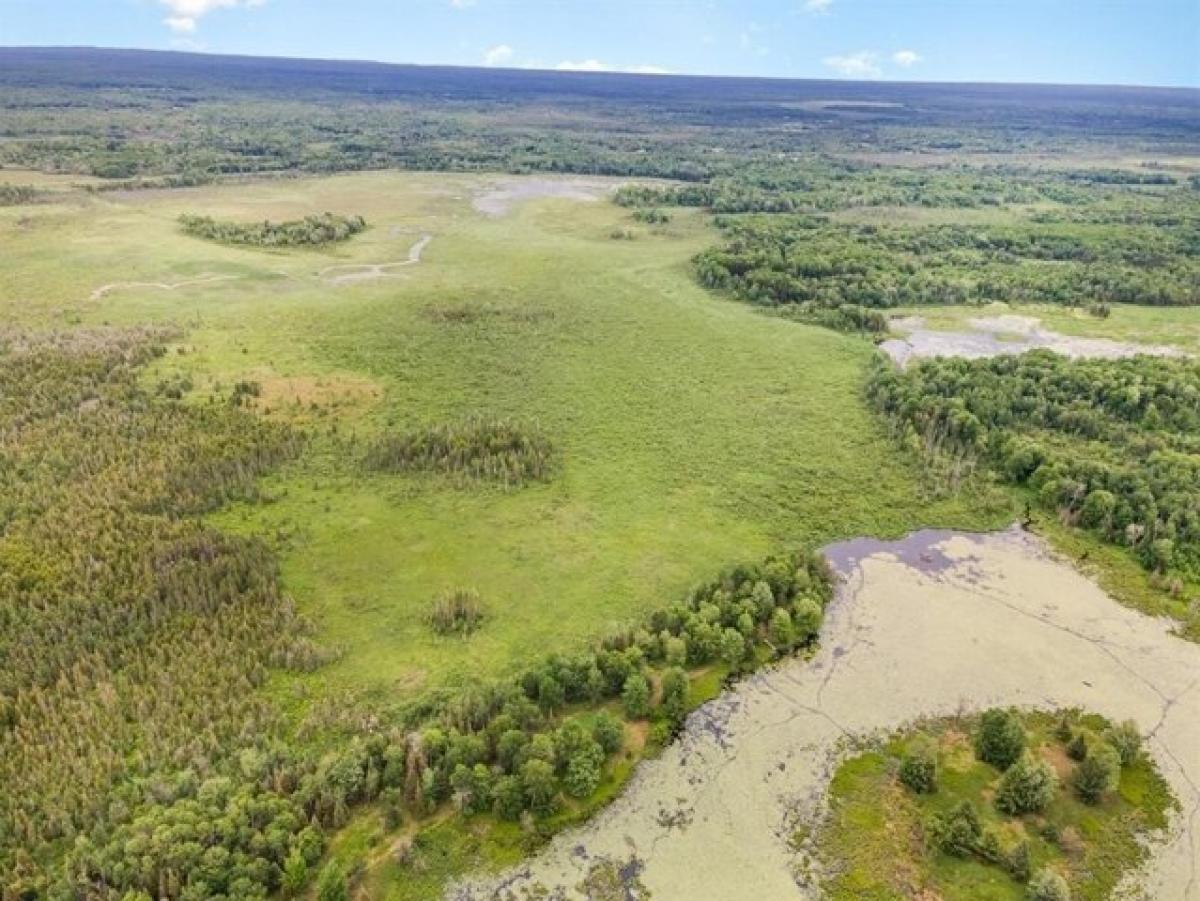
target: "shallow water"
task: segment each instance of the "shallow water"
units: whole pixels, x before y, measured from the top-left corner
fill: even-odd
[[[1143,354],[1159,356],[1183,356],[1183,352],[1176,348],[1066,335],[1044,328],[1036,318],[1010,315],[969,319],[970,330],[952,331],[926,328],[921,317],[903,317],[891,320],[892,330],[902,333],[902,337],[890,339],[881,344],[880,348],[902,367],[912,359],[942,356],[962,357],[972,359],[1019,353],[1034,349],[1046,349],[1071,358],[1097,358],[1114,359]]]
[[[568,899],[590,866],[603,858],[621,862],[661,901],[749,899],[764,901],[819,897],[786,841],[798,824],[818,818],[830,777],[855,737],[896,729],[916,718],[1001,705],[1032,707],[1082,706],[1118,720],[1132,718],[1150,737],[1148,745],[1179,798],[1183,811],[1140,880],[1146,898],[1200,899],[1197,871],[1200,844],[1200,647],[1169,635],[1169,624],[1120,606],[1074,569],[1053,557],[1039,540],[1016,529],[981,536],[931,530],[892,543],[861,539],[830,547],[826,552],[844,579],[823,628],[821,649],[811,661],[793,660],[753,677],[692,714],[683,736],[658,759],[642,764],[623,796],[586,825],[562,834],[531,861],[503,875],[454,886],[447,895],[457,901],[515,897],[539,882]]]

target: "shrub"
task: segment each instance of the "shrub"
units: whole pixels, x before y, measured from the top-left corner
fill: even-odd
[[[1011,815],[1019,815],[1043,810],[1053,798],[1057,789],[1057,778],[1052,768],[1044,761],[1036,759],[1026,751],[1014,764],[1007,769],[1002,777],[995,796],[996,807],[1002,812]]]
[[[1066,747],[1066,752],[1071,759],[1077,761],[1083,761],[1088,755],[1088,744],[1085,736],[1081,731],[1072,736]]]
[[[318,901],[349,901],[349,893],[345,874],[336,861],[331,861],[323,869],[318,879],[316,896]]]
[[[674,726],[682,722],[686,714],[687,708],[688,680],[686,673],[680,667],[672,667],[664,672],[661,682],[661,709],[666,720]]]
[[[620,720],[607,710],[603,710],[597,716],[593,724],[592,731],[593,738],[608,755],[614,753],[622,747],[624,740],[624,729]]]
[[[650,689],[646,678],[639,672],[634,672],[626,679],[622,691],[622,701],[627,715],[632,719],[638,719],[646,717],[650,711]]]
[[[600,783],[602,766],[605,758],[605,753],[599,744],[590,740],[587,745],[576,752],[569,760],[562,783],[569,794],[577,798],[584,798],[592,794]]]
[[[932,817],[929,826],[928,833],[933,846],[945,853],[960,857],[967,857],[974,853],[979,846],[983,833],[982,824],[977,810],[970,801],[964,800],[949,811]]]
[[[1078,797],[1087,804],[1097,804],[1105,793],[1115,788],[1119,778],[1120,761],[1116,751],[1106,745],[1094,747],[1086,758],[1077,765],[1072,778],[1073,786]]]
[[[521,779],[515,776],[501,776],[496,782],[492,792],[493,812],[498,818],[513,821],[519,819],[525,808],[525,796]]]
[[[1040,870],[1034,875],[1027,886],[1026,897],[1031,901],[1070,901],[1071,894],[1068,886],[1064,878],[1054,870],[1047,867]]]
[[[1022,841],[1013,847],[1007,856],[1004,863],[1005,870],[1015,879],[1020,882],[1025,882],[1030,879],[1032,870],[1031,847],[1028,841]]]
[[[440,635],[458,635],[464,637],[471,634],[481,625],[485,618],[485,609],[479,593],[473,589],[461,588],[446,591],[434,601],[426,618],[433,631]]]
[[[1019,758],[1025,747],[1026,737],[1019,718],[1011,711],[999,709],[991,709],[983,714],[975,742],[976,757],[1004,771]]]
[[[1104,737],[1108,744],[1116,751],[1122,767],[1127,767],[1135,762],[1140,752],[1143,740],[1136,724],[1132,720],[1127,720],[1105,731]]]
[[[546,813],[552,810],[558,789],[553,767],[550,763],[537,759],[527,761],[522,767],[520,777],[527,806],[532,810],[539,813]]]
[[[900,766],[898,775],[902,783],[915,793],[926,794],[936,792],[938,769],[936,749],[932,742],[925,741],[916,743],[905,753]]]

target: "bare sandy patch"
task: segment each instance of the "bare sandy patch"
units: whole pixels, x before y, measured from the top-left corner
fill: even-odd
[[[682,737],[659,758],[642,764],[624,795],[588,824],[558,836],[537,858],[496,878],[482,878],[450,888],[447,896],[458,901],[515,897],[538,882],[572,899],[584,872],[599,860],[636,861],[638,876],[657,899],[792,899],[820,897],[818,882],[789,844],[795,830],[820,818],[829,781],[838,763],[860,738],[892,731],[917,719],[1008,704],[1027,708],[1085,707],[1115,720],[1132,719],[1149,735],[1148,746],[1183,806],[1140,880],[1146,898],[1200,899],[1197,866],[1200,850],[1200,647],[1172,636],[1169,624],[1120,606],[1088,579],[1050,554],[1041,541],[1017,530],[982,536],[926,531],[895,543],[863,540],[830,547],[828,555],[845,580],[829,611],[819,653],[809,662],[795,660],[755,676],[693,713]]]
[[[607,196],[617,187],[617,182],[595,179],[528,177],[512,177],[493,182],[474,197],[472,203],[475,209],[486,216],[494,218],[506,216],[518,205],[527,201],[545,198],[560,198],[583,202],[595,202]]]
[[[902,336],[884,341],[879,347],[903,368],[912,359],[949,356],[976,359],[1023,352],[1034,349],[1045,349],[1072,358],[1094,358],[1115,359],[1138,355],[1185,356],[1183,351],[1171,347],[1065,335],[1043,327],[1037,318],[1014,315],[1001,315],[968,319],[969,330],[952,331],[927,328],[921,317],[912,316],[893,319],[890,324]]]

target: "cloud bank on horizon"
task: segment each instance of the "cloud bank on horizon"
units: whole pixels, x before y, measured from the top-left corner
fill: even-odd
[[[649,3],[642,0],[367,0],[145,0],[99,3],[94,0],[59,0],[55,3],[0,0],[0,44],[61,44],[186,49],[251,55],[353,58],[398,62],[601,72],[674,73],[819,78],[1200,85],[1200,57],[1195,50],[1200,31],[1200,4],[1193,0],[1108,0],[1100,5],[1081,0],[976,0],[970,4],[928,0],[679,0]]]

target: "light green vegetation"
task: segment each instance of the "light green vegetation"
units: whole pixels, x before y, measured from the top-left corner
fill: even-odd
[[[979,718],[951,719],[927,723],[889,739],[882,747],[849,759],[839,767],[830,788],[830,814],[818,837],[831,899],[894,899],[928,896],[976,901],[1019,901],[1027,896],[1023,877],[1010,874],[1012,852],[1023,842],[1029,842],[1029,872],[1050,868],[1068,879],[1073,899],[1107,899],[1121,878],[1146,858],[1145,839],[1164,829],[1175,801],[1151,760],[1142,752],[1120,771],[1119,784],[1093,805],[1082,802],[1073,788],[1072,775],[1078,765],[1066,751],[1071,739],[1080,735],[1093,754],[1103,753],[1109,722],[1096,715],[1066,714],[1071,729],[1061,731],[1057,714],[1037,713],[1024,716],[1028,750],[1054,770],[1059,784],[1043,812],[1012,816],[1000,812],[994,803],[1001,772],[976,758],[971,741]],[[974,804],[985,834],[992,832],[998,841],[998,860],[988,861],[985,853],[950,854],[931,846],[935,818],[948,814],[965,800]],[[913,750],[931,743],[936,750],[938,774],[936,791],[921,795],[904,786],[896,776],[901,760]]]
[[[501,670],[544,650],[572,645],[682,592],[730,560],[754,559],[783,544],[821,542],[862,533],[893,535],[921,525],[992,527],[1012,518],[1011,504],[1000,495],[927,501],[911,464],[902,462],[860,399],[870,344],[813,327],[786,325],[706,292],[689,278],[689,260],[714,239],[703,215],[682,210],[659,233],[620,243],[607,237],[629,214],[605,202],[531,201],[500,220],[481,217],[469,203],[486,178],[374,174],[98,197],[84,207],[40,206],[23,225],[14,211],[0,211],[0,231],[15,263],[0,273],[0,291],[23,302],[18,314],[38,324],[176,322],[186,328],[185,354],[169,356],[148,378],[189,374],[199,403],[213,387],[251,378],[264,386],[259,405],[280,416],[290,395],[305,395],[319,379],[336,396],[339,384],[355,386],[357,399],[323,416],[308,411],[315,435],[300,461],[267,481],[273,504],[233,509],[217,517],[225,529],[291,536],[283,549],[283,585],[317,624],[319,639],[347,650],[341,661],[278,691],[299,699],[321,690],[371,689],[377,704],[400,700],[416,687]],[[360,463],[369,436],[452,421],[476,413],[534,421],[562,456],[555,479],[517,491],[452,484],[437,476],[369,474]],[[217,246],[178,234],[173,222],[184,212],[236,220],[293,219],[327,207],[366,217],[374,228],[334,250],[294,252]],[[473,585],[487,598],[491,615],[485,627],[467,641],[434,637],[423,621],[431,598],[457,585]],[[420,261],[389,278],[334,285],[314,274],[330,264],[400,261],[423,234],[433,235]],[[239,277],[175,289],[114,288],[95,301],[87,299],[101,285],[128,282],[174,283],[210,275]]]

